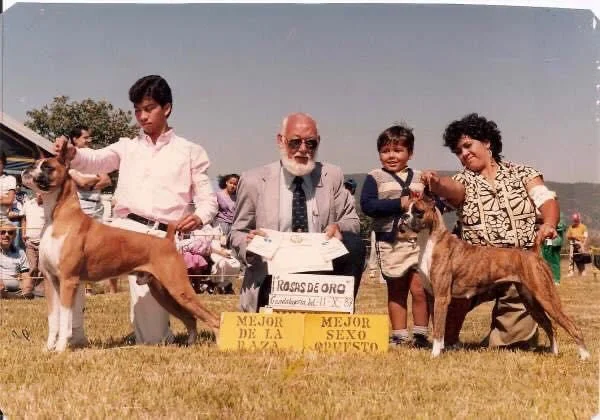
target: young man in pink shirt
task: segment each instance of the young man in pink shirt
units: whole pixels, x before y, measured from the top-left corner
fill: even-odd
[[[135,117],[141,129],[138,135],[132,139],[124,138],[102,149],[77,149],[68,143],[64,137],[57,140],[55,148],[57,152],[67,146],[72,168],[85,173],[108,173],[119,169],[119,178],[115,192],[114,226],[157,236],[165,237],[167,223],[174,222],[178,231],[189,232],[211,222],[217,211],[217,200],[206,172],[210,164],[209,159],[203,147],[176,135],[167,122],[172,110],[172,94],[166,80],[159,76],[151,75],[140,79],[129,89],[129,98],[134,105]],[[129,275],[131,298],[131,316],[137,344],[154,344],[174,341],[169,325],[169,315],[151,295],[147,285],[137,285],[136,275]],[[86,344],[82,320],[82,308],[74,308],[72,345]],[[79,287],[78,292],[83,294],[83,288]],[[191,210],[192,201],[195,209]]]

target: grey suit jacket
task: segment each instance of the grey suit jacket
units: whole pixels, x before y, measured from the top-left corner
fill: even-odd
[[[229,238],[232,247],[238,258],[246,263],[247,267],[244,283],[247,283],[247,276],[251,276],[255,283],[260,284],[267,273],[267,267],[260,257],[251,254],[253,258],[246,258],[246,237],[249,230],[264,228],[279,230],[279,207],[280,177],[281,163],[277,161],[261,167],[242,173],[238,184],[235,215]],[[355,209],[353,198],[343,185],[343,174],[341,168],[327,163],[317,162],[315,168],[311,174],[312,182],[315,187],[315,198],[321,232],[330,224],[338,223],[342,232],[350,232],[359,233],[360,227],[360,221]]]

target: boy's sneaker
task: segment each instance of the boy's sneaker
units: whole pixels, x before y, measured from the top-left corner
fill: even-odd
[[[390,348],[393,348],[403,346],[407,346],[411,344],[410,338],[406,337],[393,336],[392,334],[389,339],[389,344]]]
[[[431,348],[431,345],[426,336],[421,334],[413,334],[413,338],[412,345],[416,348]]]

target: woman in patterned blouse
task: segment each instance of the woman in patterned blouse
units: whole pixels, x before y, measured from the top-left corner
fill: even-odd
[[[513,163],[503,160],[501,134],[494,122],[476,114],[471,114],[453,122],[444,131],[444,144],[458,157],[464,169],[452,177],[441,177],[431,170],[423,172],[422,181],[428,185],[431,191],[445,198],[448,203],[455,207],[462,228],[461,235],[462,239],[472,244],[483,246],[510,247],[527,249],[532,247],[536,241],[556,237],[556,225],[559,219],[559,208],[554,194],[545,187],[541,173],[530,167]],[[525,308],[514,284],[508,283],[494,289],[488,294],[471,299],[453,299],[449,307],[445,337],[446,347],[458,344],[459,333],[467,312],[482,302],[495,299],[490,332],[484,341],[491,347],[506,346],[524,348],[537,344],[537,324]],[[536,211],[542,215],[543,223],[536,233]]]

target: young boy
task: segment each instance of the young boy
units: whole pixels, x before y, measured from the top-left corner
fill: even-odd
[[[416,242],[416,234],[404,231],[401,226],[401,216],[405,213],[411,192],[418,194],[423,191],[419,173],[409,168],[408,163],[412,156],[414,145],[414,136],[410,128],[400,125],[395,125],[385,130],[377,139],[377,147],[382,168],[373,170],[367,175],[361,194],[360,204],[364,213],[373,218],[373,228],[376,238],[375,244],[381,272],[388,285],[388,308],[392,329],[389,345],[394,346],[411,343],[407,328],[407,299],[409,291],[412,297],[413,331],[413,345],[417,347],[426,347],[430,344],[427,339],[429,318],[426,296],[416,269],[418,262],[419,248]]]

